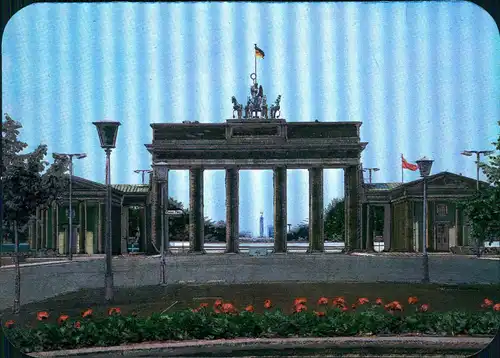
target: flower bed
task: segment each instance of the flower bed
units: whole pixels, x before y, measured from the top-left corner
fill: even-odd
[[[400,334],[455,335],[494,335],[500,326],[500,303],[495,304],[490,299],[485,299],[482,305],[484,311],[476,313],[452,312],[439,313],[431,311],[428,303],[420,304],[417,297],[409,297],[405,308],[402,303],[395,301],[384,303],[380,298],[372,302],[365,298],[359,298],[356,302],[349,304],[342,296],[331,299],[322,296],[318,301],[309,306],[305,298],[297,298],[292,304],[290,314],[274,308],[271,300],[266,300],[263,305],[266,310],[263,314],[254,313],[254,307],[250,305],[240,310],[230,303],[218,300],[212,305],[203,302],[198,308],[163,314],[154,314],[149,317],[139,317],[134,314],[122,315],[119,307],[110,308],[106,317],[95,317],[91,308],[87,309],[78,317],[70,317],[62,313],[54,324],[45,322],[49,317],[49,312],[37,312],[38,324],[34,327],[17,327],[13,320],[4,322],[7,335],[15,345],[25,352],[54,350],[98,346],[113,346],[128,343],[199,339],[212,339],[244,337],[313,337]]]

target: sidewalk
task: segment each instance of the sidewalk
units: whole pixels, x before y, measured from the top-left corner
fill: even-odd
[[[36,258],[27,258],[25,262],[20,263],[20,267],[40,266],[45,265],[61,264],[75,262],[104,259],[105,255],[97,254],[95,255],[74,255],[72,261],[71,261],[64,257],[58,257]],[[0,270],[5,269],[12,269],[16,266],[12,263],[6,264],[8,265],[3,264],[0,268]]]
[[[80,357],[84,356],[103,357],[127,356],[132,357],[144,357],[146,353],[148,357],[153,357],[189,355],[204,353],[217,354],[228,354],[244,351],[296,349],[322,349],[326,350],[365,349],[370,348],[375,349],[398,350],[417,350],[454,351],[458,353],[467,353],[476,352],[484,348],[491,342],[492,338],[486,337],[447,337],[395,336],[393,337],[339,337],[317,338],[285,338],[281,339],[249,338],[226,340],[203,340],[133,344],[120,346],[87,348],[47,352],[29,353],[33,357]],[[314,353],[310,356],[318,355]]]

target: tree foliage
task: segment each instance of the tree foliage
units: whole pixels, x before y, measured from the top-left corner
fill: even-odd
[[[471,235],[480,243],[486,240],[491,242],[500,238],[500,143],[500,135],[498,139],[494,144],[496,150],[489,156],[489,163],[481,162],[480,166],[487,178],[491,186],[480,191],[470,198],[460,203],[465,215],[469,218],[471,229]],[[500,121],[497,123],[500,125]]]
[[[337,241],[344,241],[345,225],[345,203],[343,198],[334,198],[328,205],[325,210],[324,219],[324,230],[325,236],[328,240]]]
[[[28,224],[35,216],[36,208],[48,206],[54,201],[60,200],[69,181],[65,173],[68,169],[68,161],[64,159],[56,159],[51,166],[45,159],[47,152],[47,146],[41,144],[31,152],[22,153],[29,146],[18,139],[22,125],[5,113],[2,130],[2,160],[3,171],[2,175],[3,193],[3,225],[8,233],[13,224],[16,220],[19,232],[25,232]]]

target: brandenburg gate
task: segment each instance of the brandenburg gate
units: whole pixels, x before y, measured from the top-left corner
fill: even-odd
[[[165,218],[168,196],[168,170],[189,170],[189,204],[190,208],[189,227],[190,253],[204,253],[204,219],[203,170],[224,169],[226,190],[226,253],[239,253],[239,169],[272,169],[274,193],[274,253],[287,253],[287,169],[309,169],[309,253],[324,252],[324,227],[323,170],[327,168],[342,168],[344,172],[345,212],[345,243],[347,251],[361,247],[361,175],[360,156],[367,143],[360,141],[360,122],[288,122],[280,117],[280,96],[269,106],[262,87],[258,85],[255,74],[251,75],[253,82],[246,105],[241,104],[233,97],[233,119],[229,119],[224,123],[206,123],[192,122],[151,124],[153,131],[153,141],[145,146],[151,154],[154,168],[152,210],[152,242],[157,243],[162,232],[168,239],[168,226]]]

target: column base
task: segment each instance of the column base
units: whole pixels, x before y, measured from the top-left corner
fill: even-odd
[[[206,254],[206,251],[204,249],[200,251],[198,250],[193,250],[189,249],[187,253],[193,255],[202,255]]]
[[[225,249],[224,254],[240,254],[240,251],[238,250],[226,250]]]
[[[274,250],[270,253],[273,255],[287,255],[288,253],[287,251],[283,252],[284,251],[276,251]]]
[[[309,254],[323,254],[326,252],[323,250],[319,250],[315,249],[317,250],[311,249],[307,249],[306,253]]]

